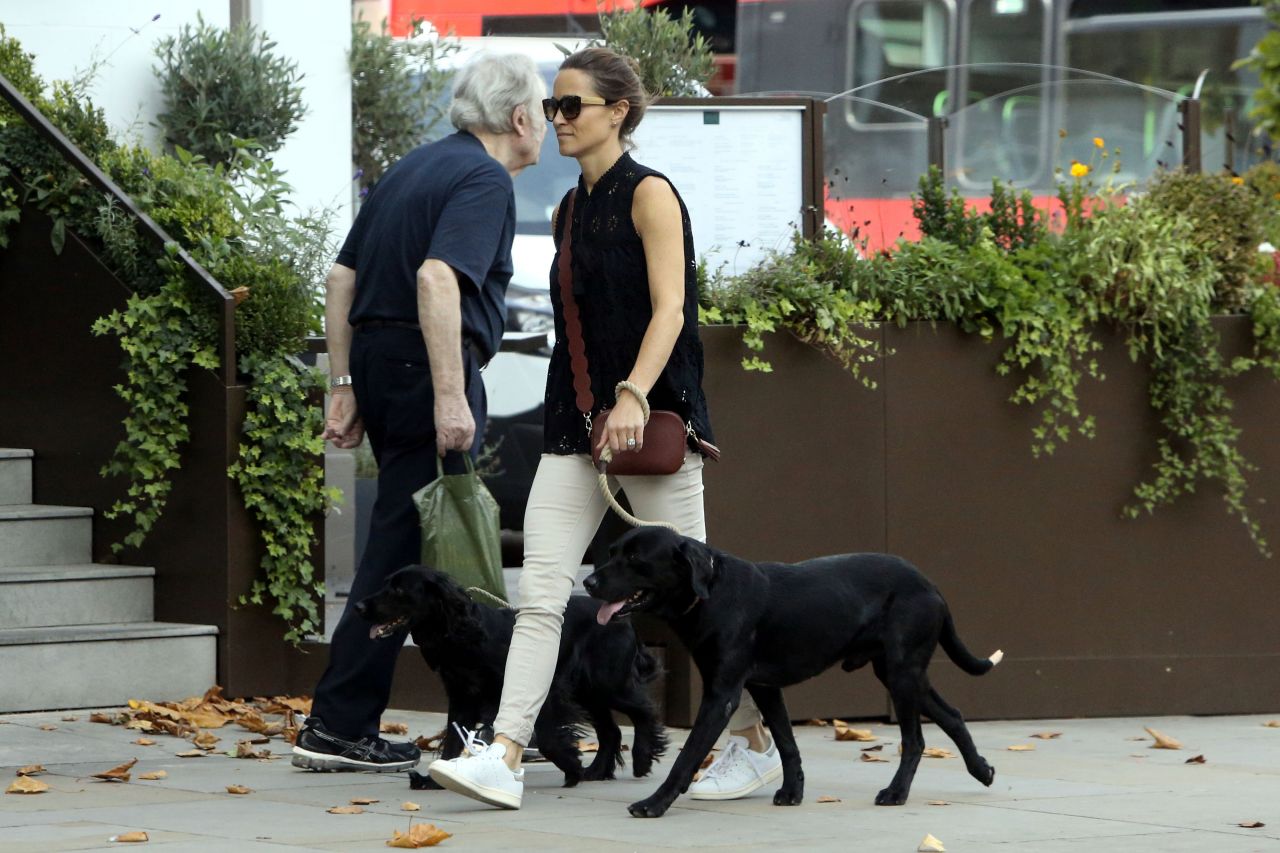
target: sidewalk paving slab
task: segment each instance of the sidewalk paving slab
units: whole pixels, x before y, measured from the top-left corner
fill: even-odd
[[[190,743],[156,734],[154,747],[135,745],[140,732],[89,722],[87,712],[12,715],[0,717],[0,783],[7,787],[19,765],[44,764],[49,792],[37,795],[0,795],[0,853],[157,848],[167,853],[384,850],[393,830],[406,831],[411,820],[431,822],[453,834],[438,849],[524,851],[770,850],[911,852],[928,833],[942,840],[948,851],[1225,851],[1280,851],[1280,729],[1262,726],[1278,716],[970,722],[977,747],[998,770],[994,786],[985,789],[968,775],[960,759],[922,759],[907,806],[879,809],[872,801],[896,770],[898,729],[879,722],[858,723],[878,736],[886,763],[860,761],[862,743],[835,742],[831,728],[797,727],[806,775],[805,803],[795,808],[774,807],[771,789],[739,801],[701,802],[681,797],[662,820],[636,820],[626,813],[627,804],[650,795],[669,768],[676,747],[656,768],[657,775],[636,781],[624,767],[618,780],[562,788],[562,774],[547,762],[527,765],[524,807],[517,812],[492,809],[445,791],[410,791],[405,774],[312,773],[291,767],[285,742],[275,739],[265,746],[281,758],[243,761],[216,752],[199,759],[176,758]],[[406,722],[412,737],[443,729],[444,715],[390,710],[384,719]],[[91,776],[137,757],[130,783],[101,782]],[[1182,741],[1183,750],[1152,750],[1142,727],[1150,726]],[[360,815],[330,815],[326,811],[355,797],[377,798]],[[151,836],[146,846],[112,844],[111,835],[143,829]],[[226,750],[250,735],[230,725],[215,732]],[[925,725],[926,743],[956,750],[935,726]],[[161,768],[169,774],[163,781],[140,781],[138,775]],[[253,789],[247,796],[226,793],[232,783]],[[1036,740],[1030,734],[1062,731],[1056,740]],[[399,810],[405,800],[422,806],[415,814]],[[1254,830],[1237,825],[1254,819],[1267,825]],[[1198,753],[1207,759],[1203,766],[1184,763]],[[672,741],[679,745],[688,732],[672,730]],[[1032,751],[1008,751],[1014,744],[1032,744]],[[823,795],[839,797],[838,803],[817,803]]]

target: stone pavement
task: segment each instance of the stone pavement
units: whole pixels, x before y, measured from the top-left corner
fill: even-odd
[[[174,757],[191,744],[160,735],[155,746],[134,746],[138,732],[88,722],[88,713],[52,713],[0,716],[0,783],[7,788],[18,765],[43,763],[51,790],[39,795],[0,795],[0,852],[134,849],[108,840],[117,833],[145,829],[151,840],[144,848],[171,851],[381,851],[394,829],[407,830],[411,815],[399,809],[405,800],[421,804],[413,819],[429,821],[453,834],[439,850],[638,851],[697,848],[910,853],[930,833],[952,851],[1014,850],[1057,851],[1280,851],[1280,729],[1263,726],[1272,716],[983,722],[970,725],[979,749],[998,769],[994,786],[985,790],[967,775],[959,759],[923,759],[908,806],[877,809],[871,801],[893,774],[898,730],[882,723],[862,723],[880,737],[888,763],[859,761],[862,744],[833,741],[831,728],[797,728],[807,778],[805,803],[795,808],[773,807],[770,791],[736,802],[695,802],[682,797],[663,820],[633,820],[624,807],[654,790],[655,779],[589,783],[563,790],[559,773],[548,764],[529,765],[523,810],[495,811],[445,791],[410,791],[405,775],[319,774],[293,769],[286,758],[272,761]],[[407,722],[412,737],[441,730],[443,715],[390,711],[383,719]],[[1142,740],[1144,724],[1181,740],[1181,751],[1155,750]],[[91,777],[136,756],[131,783],[100,782]],[[380,799],[357,816],[325,813],[356,796]],[[931,746],[953,747],[935,727],[926,725],[926,740]],[[162,781],[138,781],[138,774],[161,768],[169,774]],[[232,783],[250,787],[253,793],[237,796],[225,792]],[[1032,732],[1062,731],[1058,739],[1035,740]],[[223,744],[233,744],[240,734],[223,730]],[[1007,751],[1016,744],[1034,744],[1033,751]],[[1263,828],[1241,828],[1246,821],[1262,821]],[[1184,763],[1202,753],[1206,764]],[[824,794],[842,802],[817,803]]]

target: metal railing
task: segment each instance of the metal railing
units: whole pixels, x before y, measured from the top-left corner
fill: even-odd
[[[16,89],[4,75],[0,73],[0,94],[26,123],[38,132],[64,160],[79,171],[92,185],[117,203],[140,224],[142,233],[163,251],[170,245],[176,246],[176,257],[183,265],[188,277],[204,297],[214,300],[220,314],[219,354],[220,358],[220,376],[225,386],[236,385],[235,318],[235,299],[211,274],[171,237],[42,113]]]

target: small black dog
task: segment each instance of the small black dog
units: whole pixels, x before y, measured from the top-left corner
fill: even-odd
[[[585,596],[570,597],[564,616],[559,656],[550,693],[534,725],[538,749],[565,774],[565,788],[586,780],[614,779],[615,767],[622,767],[621,733],[612,716],[614,709],[628,715],[635,727],[635,737],[631,752],[633,773],[637,778],[649,774],[652,764],[666,749],[666,735],[644,687],[659,675],[659,667],[629,624],[599,625],[596,619],[597,605]],[[394,573],[381,590],[356,604],[356,613],[373,624],[369,635],[388,638],[407,625],[427,664],[440,675],[448,697],[448,725],[441,753],[445,760],[459,756],[464,745],[453,724],[468,728],[489,727],[497,714],[516,611],[476,604],[459,584],[443,572],[424,566],[409,566]],[[589,721],[596,733],[599,749],[590,766],[583,770],[578,745],[582,723]]]
[[[801,761],[782,696],[782,688],[813,677],[839,661],[847,672],[871,663],[878,679],[888,688],[902,729],[902,757],[893,781],[875,797],[877,806],[905,804],[924,747],[920,716],[923,711],[957,744],[970,774],[985,786],[993,783],[994,769],[978,754],[962,718],[928,683],[926,666],[939,643],[958,667],[973,675],[983,675],[1002,659],[1001,651],[984,660],[974,657],[959,639],[943,597],[921,572],[901,558],[876,553],[824,557],[796,564],[754,564],[662,528],[645,526],[623,535],[610,550],[610,559],[583,582],[590,595],[603,601],[597,617],[606,624],[613,616],[639,611],[651,612],[669,623],[688,648],[703,679],[703,697],[693,728],[669,775],[652,796],[628,807],[636,817],[660,817],[686,788],[735,709],[744,685],[757,704],[778,746],[783,766],[783,784],[773,797],[776,805],[799,805],[804,794]]]

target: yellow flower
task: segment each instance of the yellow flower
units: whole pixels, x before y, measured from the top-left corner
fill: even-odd
[[[1103,138],[1099,137],[1093,137],[1093,143],[1096,147],[1100,149],[1106,146]]]
[[[1073,162],[1070,169],[1071,175],[1076,178],[1080,178],[1089,174],[1090,170],[1090,166],[1077,162]]]
[[[1239,176],[1233,176],[1230,181],[1235,185],[1239,186],[1244,184],[1244,179]]]

